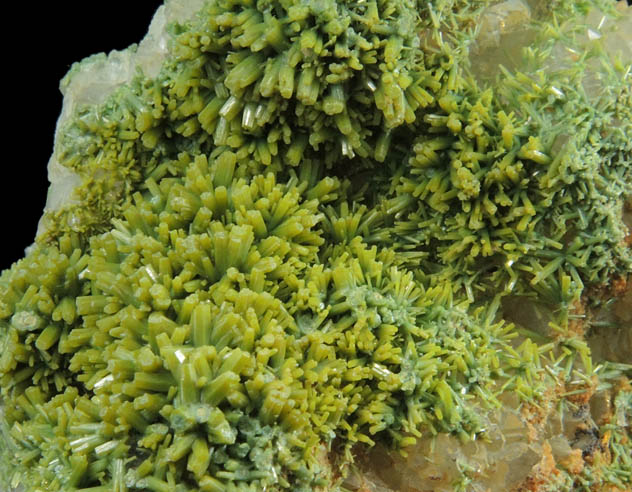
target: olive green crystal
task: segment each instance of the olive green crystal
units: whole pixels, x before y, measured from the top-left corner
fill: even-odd
[[[65,179],[54,184],[36,242],[24,258],[0,275],[0,484],[4,490],[101,492],[108,491],[196,492],[406,490],[364,466],[384,449],[403,470],[432,443],[512,441],[503,427],[513,418],[529,429],[529,441],[543,441],[552,458],[514,475],[539,481],[539,490],[628,490],[632,485],[632,352],[627,281],[632,270],[629,213],[632,190],[632,120],[630,10],[599,0],[533,2],[377,0],[359,1],[212,0],[190,4],[194,16],[169,23],[167,52],[150,62],[142,46],[137,59],[142,68],[130,80],[97,101],[73,106],[60,125],[52,166]],[[454,478],[435,490],[479,490],[496,471],[479,472],[468,458],[453,460]],[[63,84],[71,88],[87,69],[106,62],[97,56],[72,68]],[[624,349],[618,352],[597,349],[596,340],[616,334]],[[554,434],[550,423],[567,415],[575,435]],[[182,8],[172,0],[159,10]],[[493,485],[509,491],[505,477]]]

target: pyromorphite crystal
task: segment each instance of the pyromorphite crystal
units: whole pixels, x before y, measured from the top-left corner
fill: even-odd
[[[90,58],[74,67],[63,82],[67,99],[51,162],[52,190],[34,247],[0,277],[0,485],[4,491],[272,491],[629,490],[632,484],[630,273],[630,198],[632,194],[632,14],[624,5],[597,0],[544,2],[532,1],[174,1],[158,10],[149,35],[135,52]],[[89,82],[93,78],[112,81],[112,89],[94,93]]]

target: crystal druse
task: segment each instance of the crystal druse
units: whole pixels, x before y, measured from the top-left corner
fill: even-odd
[[[61,84],[65,97],[49,168],[50,192],[35,242],[24,258],[0,275],[0,486],[1,490],[105,492],[387,491],[627,491],[632,487],[632,212],[632,11],[621,2],[594,0],[431,0],[167,0],[157,13],[143,42],[125,52],[97,55],[75,65]]]

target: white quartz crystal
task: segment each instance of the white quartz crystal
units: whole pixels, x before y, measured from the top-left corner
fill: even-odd
[[[54,149],[48,164],[48,178],[50,182],[44,213],[57,210],[72,203],[74,189],[81,184],[81,178],[74,172],[60,164],[57,155],[59,149],[60,133],[73,115],[78,106],[103,103],[116,88],[130,82],[139,68],[147,77],[153,77],[158,74],[168,52],[168,41],[167,26],[174,22],[184,22],[200,9],[205,0],[167,0],[155,13],[147,33],[141,42],[121,51],[114,50],[107,54],[103,53],[94,55],[74,64],[60,83],[60,89],[64,97],[61,113],[56,124]],[[38,226],[37,236],[47,231],[46,222],[43,216]]]

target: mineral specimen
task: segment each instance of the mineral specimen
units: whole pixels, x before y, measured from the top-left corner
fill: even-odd
[[[65,98],[49,168],[51,186],[36,240],[24,258],[0,275],[0,484],[22,491],[379,491],[631,490],[632,484],[632,317],[630,207],[632,198],[632,12],[623,4],[603,1],[321,0],[170,0],[157,11],[146,38],[134,49],[91,57],[72,67],[62,84]]]

